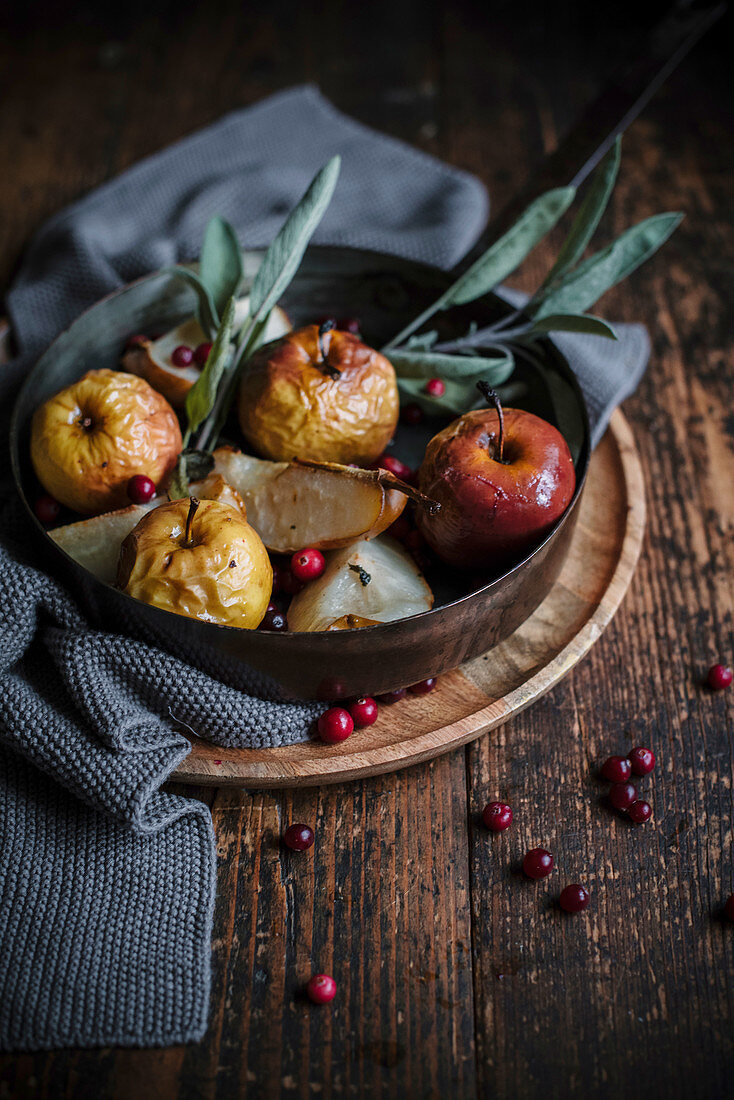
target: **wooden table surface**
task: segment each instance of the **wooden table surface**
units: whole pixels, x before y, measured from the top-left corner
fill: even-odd
[[[599,310],[608,318],[648,322],[653,344],[652,364],[638,393],[625,404],[646,471],[650,525],[637,576],[617,617],[583,663],[540,703],[469,747],[401,773],[317,792],[194,791],[212,807],[219,854],[210,1030],[201,1045],[156,1051],[69,1051],[5,1057],[0,1061],[0,1096],[140,1097],[329,1096],[452,1097],[725,1096],[734,1070],[734,928],[721,918],[721,905],[734,886],[732,842],[732,748],[734,692],[714,694],[701,685],[706,669],[717,658],[733,659],[734,445],[732,322],[732,85],[715,30],[674,76],[627,135],[619,185],[605,230],[608,235],[653,212],[681,208],[687,219],[660,256],[604,300]],[[242,4],[131,3],[112,15],[91,2],[75,10],[51,1],[12,5],[0,46],[2,169],[0,173],[0,280],[6,286],[23,245],[43,218],[137,160],[230,110],[289,84],[312,79],[346,112],[481,176],[497,210],[526,182],[645,35],[643,26],[610,5],[573,5],[485,5],[450,0]],[[600,760],[640,742],[654,747],[659,766],[644,786],[655,808],[654,822],[635,829],[607,809],[595,772]],[[548,881],[531,885],[516,870],[524,850],[539,843],[553,850],[559,868]],[[492,838],[477,822],[482,805],[500,795],[514,804],[516,820],[510,832]],[[333,973],[340,989],[332,1007],[314,1008],[302,999],[303,982],[316,970]],[[553,904],[563,883],[586,882],[593,898],[587,914],[568,918]],[[277,838],[291,821],[308,821],[316,829],[316,847],[302,856],[283,851]],[[517,285],[530,286],[549,261],[545,247],[523,269]]]

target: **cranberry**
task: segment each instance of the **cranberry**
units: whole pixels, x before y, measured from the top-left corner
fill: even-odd
[[[282,591],[283,568],[276,563],[271,561],[271,565],[273,574],[272,593],[274,595]]]
[[[601,770],[602,776],[607,780],[614,783],[623,783],[629,780],[632,772],[632,767],[630,761],[626,758],[619,756],[612,756],[606,760]]]
[[[712,666],[709,670],[707,678],[708,685],[714,690],[721,690],[730,686],[733,678],[732,668],[721,664],[717,664]]]
[[[42,494],[35,500],[34,510],[39,521],[45,525],[49,525],[55,522],[59,515],[61,506],[57,500],[48,494]]]
[[[589,904],[590,896],[587,890],[581,884],[572,884],[565,887],[560,895],[559,904],[564,911],[571,913],[579,912],[585,909]]]
[[[370,697],[360,697],[349,705],[349,711],[356,727],[364,727],[372,725],[377,720],[378,714],[378,706],[375,700]]]
[[[553,870],[554,862],[553,857],[550,852],[541,848],[535,848],[527,852],[523,860],[523,870],[526,875],[533,879],[538,879],[546,877]]]
[[[145,475],[135,475],[129,479],[127,486],[127,494],[129,499],[135,504],[141,505],[149,502],[156,494],[156,487],[152,479]]]
[[[649,774],[654,768],[656,760],[653,750],[640,746],[633,749],[629,754],[629,758],[632,770],[636,775],[641,776]]]
[[[312,846],[314,842],[314,832],[308,825],[300,823],[290,825],[285,832],[283,838],[286,845],[291,849],[295,851],[302,851],[306,850]]]
[[[652,817],[652,809],[649,803],[643,800],[635,800],[630,806],[627,812],[630,818],[635,824],[639,824],[647,822]]]
[[[379,703],[391,705],[399,701],[405,697],[407,693],[407,688],[400,688],[377,696]]]
[[[496,801],[486,805],[482,813],[482,819],[486,827],[492,831],[498,832],[506,830],[511,824],[513,820],[513,812],[509,804]]]
[[[724,911],[725,915],[730,921],[734,922],[734,893],[727,898],[724,907]]]
[[[208,342],[205,342],[198,345],[193,352],[193,361],[198,365],[203,367],[204,366],[211,351],[212,343]]]
[[[611,803],[614,808],[620,811],[627,811],[637,797],[637,793],[636,789],[632,783],[613,783],[609,792],[609,798]]]
[[[129,337],[126,342],[126,347],[129,348],[142,346],[148,343],[148,338],[142,334],[134,334]]]
[[[305,585],[294,576],[290,568],[285,567],[280,569],[279,581],[280,591],[288,595],[293,596],[300,592]]]
[[[340,320],[337,327],[341,330],[360,337],[361,330],[359,318],[349,317]]]
[[[266,612],[271,612],[279,610],[278,606],[276,602],[271,600],[267,607]]]
[[[333,1000],[336,994],[336,984],[334,980],[331,976],[324,974],[318,974],[311,977],[306,988],[307,995],[312,1002],[319,1005],[328,1003]]]
[[[288,630],[287,618],[276,606],[272,610],[270,605],[259,625],[258,630],[269,631],[283,632]]]
[[[413,470],[393,455],[383,455],[377,461],[375,465],[379,468],[383,468],[401,480],[408,481],[413,477]]]
[[[434,690],[437,684],[437,678],[436,677],[424,679],[424,680],[410,686],[409,691],[413,694],[421,695],[429,693]]]
[[[446,388],[445,383],[439,378],[435,378],[428,380],[423,391],[428,395],[436,398],[441,397],[445,394]]]
[[[410,402],[401,408],[400,417],[403,423],[412,426],[416,426],[422,423],[425,419],[425,415],[421,407],[415,402]]]
[[[325,568],[325,560],[323,555],[318,549],[306,548],[292,555],[290,566],[292,575],[298,582],[305,583],[316,579],[321,576]]]
[[[323,713],[318,720],[318,730],[321,740],[327,743],[338,743],[348,738],[354,730],[354,722],[349,712],[341,707],[332,707]]]
[[[181,368],[189,366],[193,362],[194,352],[190,347],[185,345],[178,345],[173,351],[171,355],[171,361],[174,366]]]

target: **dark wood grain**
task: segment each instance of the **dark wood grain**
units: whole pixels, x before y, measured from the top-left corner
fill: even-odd
[[[406,772],[320,792],[251,794],[220,790],[212,803],[220,853],[211,1026],[203,1044],[164,1051],[65,1051],[0,1059],[0,1095],[24,1097],[437,1096],[723,1096],[732,1090],[734,935],[719,913],[731,889],[733,693],[714,695],[700,684],[710,662],[734,654],[734,416],[732,410],[732,92],[715,33],[677,73],[625,139],[623,167],[606,234],[663,208],[685,209],[686,220],[661,257],[601,303],[604,316],[648,322],[654,340],[651,367],[637,395],[626,404],[647,473],[649,530],[637,578],[613,624],[577,670],[544,700],[468,749]],[[291,5],[131,3],[113,13],[88,3],[70,17],[67,5],[12,5],[0,44],[0,134],[5,155],[0,181],[0,280],[6,285],[24,242],[44,217],[137,159],[232,109],[300,80],[316,80],[340,108],[480,175],[500,208],[563,141],[665,4],[632,14],[612,5],[484,5],[462,2]],[[650,742],[660,765],[642,785],[656,808],[654,823],[635,829],[608,810],[594,772],[605,755]],[[484,801],[502,794],[516,806],[516,825],[504,836],[491,837],[476,822]],[[558,868],[546,882],[532,885],[515,872],[523,851],[536,843],[552,848]],[[302,1000],[302,984],[315,968],[332,971],[340,986],[332,1008],[315,1009]],[[316,825],[318,845],[301,857],[283,852],[276,838],[293,819]],[[585,881],[593,895],[587,914],[568,918],[554,904],[563,883]],[[548,265],[548,250],[538,250],[517,280],[528,287]]]

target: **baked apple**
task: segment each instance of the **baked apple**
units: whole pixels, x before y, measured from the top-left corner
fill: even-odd
[[[228,626],[253,629],[261,622],[271,597],[273,576],[271,563],[262,541],[237,508],[216,501],[182,498],[159,506],[146,514],[123,542],[119,558],[117,582],[120,589],[145,603],[192,618]]]
[[[494,391],[480,382],[481,391],[496,407],[468,412],[440,432],[429,442],[419,473],[420,490],[442,505],[437,514],[417,511],[417,524],[433,551],[447,563],[459,569],[486,569],[523,555],[546,534],[567,508],[575,490],[575,471],[568,445],[557,429],[539,417],[519,409],[503,409]]]
[[[257,452],[269,459],[290,461],[294,458],[366,465],[381,456],[394,433],[400,408],[395,372],[389,361],[351,333],[335,330],[327,324],[306,326],[260,348],[251,359],[245,371],[239,391],[239,421],[246,440]]]
[[[172,469],[183,444],[177,416],[169,403],[144,380],[125,373],[103,369],[89,371],[79,380],[47,400],[34,413],[31,429],[31,458],[36,475],[46,491],[61,503],[82,514],[94,514],[123,507],[128,504],[127,485],[132,475],[143,474],[159,484]]]

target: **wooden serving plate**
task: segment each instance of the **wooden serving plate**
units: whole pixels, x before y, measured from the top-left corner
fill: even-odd
[[[191,752],[172,778],[200,784],[268,788],[316,786],[387,772],[425,761],[464,744],[498,726],[552,688],[586,654],[615,613],[633,576],[643,539],[646,510],[642,470],[630,428],[619,409],[592,458],[578,521],[568,556],[558,580],[537,610],[508,639],[481,656],[442,676],[435,691],[427,696],[411,696],[392,706],[383,706],[375,726],[355,732],[346,742],[331,747],[315,739],[278,749],[225,749],[194,738]]]

